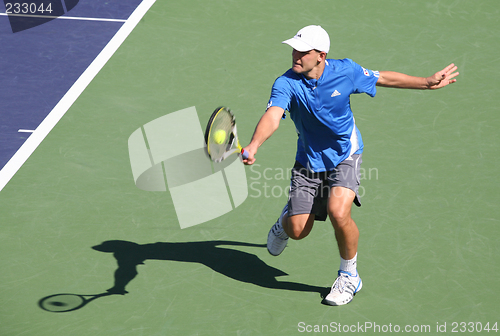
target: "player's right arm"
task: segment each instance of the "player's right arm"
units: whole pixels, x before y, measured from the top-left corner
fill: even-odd
[[[255,155],[258,149],[277,129],[284,112],[283,108],[276,106],[269,107],[261,118],[257,125],[251,140],[250,144],[243,149],[246,151],[248,151],[249,155],[248,159],[243,160],[244,164],[251,165],[255,162]]]

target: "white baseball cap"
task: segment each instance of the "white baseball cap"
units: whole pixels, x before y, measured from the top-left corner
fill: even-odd
[[[320,26],[316,25],[311,25],[305,27],[298,31],[296,35],[292,38],[282,42],[289,45],[296,50],[301,52],[305,52],[313,49],[326,52],[328,54],[330,46],[330,41],[328,33]]]

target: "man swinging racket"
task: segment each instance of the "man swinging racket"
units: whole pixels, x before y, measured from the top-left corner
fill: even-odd
[[[337,278],[323,302],[329,305],[343,305],[349,303],[362,286],[362,282],[357,271],[357,252],[359,233],[357,226],[351,217],[351,207],[353,202],[360,207],[358,196],[359,175],[363,146],[361,135],[356,126],[350,104],[350,94],[365,93],[373,97],[376,93],[376,86],[413,89],[438,89],[456,82],[457,68],[453,63],[428,78],[411,76],[396,72],[367,70],[349,59],[338,60],[326,58],[330,47],[329,35],[322,27],[313,25],[302,28],[294,37],[283,42],[292,47],[292,67],[275,81],[267,109],[257,125],[250,144],[244,148],[250,156],[242,162],[248,165],[253,164],[258,149],[277,129],[285,111],[289,112],[298,132],[296,160],[292,173],[289,199],[276,223],[272,227],[268,235],[267,247],[271,255],[277,256],[282,253],[289,239],[300,240],[309,235],[315,220],[325,221],[328,216],[333,224],[340,255],[340,267]]]

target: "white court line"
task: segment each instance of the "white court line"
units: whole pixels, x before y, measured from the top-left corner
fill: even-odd
[[[7,163],[0,172],[0,192],[31,155],[64,115],[93,79],[117,50],[155,2],[157,0],[143,0],[101,52],[67,92],[59,102],[14,155]]]
[[[9,14],[1,12],[0,16],[4,16],[23,17],[42,18],[51,19],[56,19],[75,20],[92,21],[113,22],[125,22],[128,20],[121,19],[117,19],[95,18],[78,17],[58,16],[50,16],[38,15],[16,14]]]
[[[20,129],[19,128],[18,133],[32,133],[36,131],[34,130]]]

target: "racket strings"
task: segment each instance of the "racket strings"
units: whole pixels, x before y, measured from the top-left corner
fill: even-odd
[[[228,111],[224,109],[218,113],[212,123],[207,143],[209,150],[210,156],[215,160],[222,158],[224,154],[231,146],[235,136],[231,133],[234,125],[234,120],[232,116]],[[224,131],[226,135],[225,139],[221,142],[217,142],[215,138],[215,134],[220,130]]]

